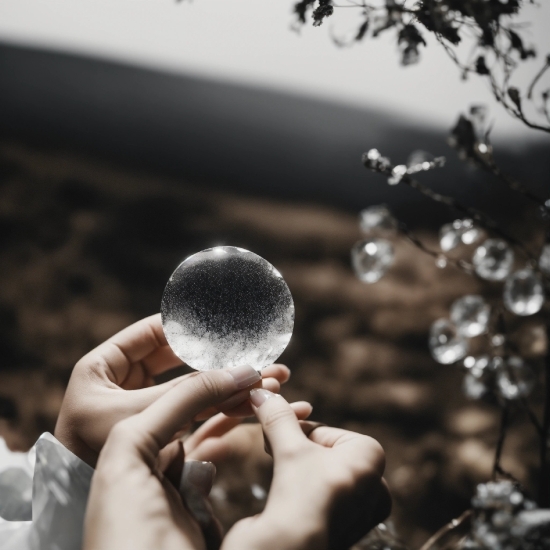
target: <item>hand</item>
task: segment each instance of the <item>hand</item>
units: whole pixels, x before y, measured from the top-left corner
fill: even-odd
[[[274,475],[265,510],[257,516],[240,521],[228,532],[221,550],[240,550],[244,548],[261,548],[265,550],[337,550],[349,548],[389,514],[391,507],[391,498],[383,476],[385,458],[381,446],[372,438],[344,430],[299,422],[289,405],[282,397],[264,390],[251,390],[251,400],[268,442],[274,459]]]
[[[113,427],[99,456],[91,488],[85,522],[84,550],[190,550],[203,550],[207,547],[201,528],[185,504],[174,485],[179,486],[179,475],[183,461],[183,448],[180,440],[173,441],[174,434],[203,410],[218,406],[242,387],[229,370],[203,372],[182,380],[141,412],[118,423]],[[210,434],[205,439],[200,436],[195,441],[215,440],[230,424],[229,419],[225,425],[221,415],[203,425],[202,435]],[[288,407],[296,417],[300,409],[310,411],[310,407],[302,403],[295,405],[296,412]]]
[[[118,333],[82,358],[73,370],[66,392],[55,429],[55,437],[71,451],[93,467],[110,430],[119,421],[140,412],[183,380],[191,382],[198,373],[189,374],[155,386],[154,377],[181,364],[181,360],[173,353],[165,338],[159,315],[155,315],[136,323]],[[227,414],[245,416],[253,414],[249,403],[247,390],[240,390],[228,397],[227,401],[200,413],[198,420],[206,418],[222,410]],[[273,365],[262,370],[263,381],[257,376],[252,375],[254,384],[278,392],[281,384],[288,379],[290,372],[284,365]]]

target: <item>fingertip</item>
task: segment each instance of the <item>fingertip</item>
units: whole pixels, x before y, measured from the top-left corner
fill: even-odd
[[[260,387],[269,391],[272,393],[280,393],[281,387],[280,382],[276,379],[271,377],[269,378],[262,379]]]
[[[255,388],[250,391],[250,401],[254,409],[258,409],[268,400],[278,396],[274,393],[264,388]],[[277,397],[281,397],[280,395]]]
[[[304,420],[308,418],[311,414],[313,410],[312,406],[309,402],[303,401],[297,401],[299,402],[294,402],[290,404],[291,407],[294,411],[298,420]]]
[[[273,364],[266,367],[262,370],[262,378],[274,378],[278,380],[282,384],[286,383],[290,377],[290,369],[286,365],[280,364]]]

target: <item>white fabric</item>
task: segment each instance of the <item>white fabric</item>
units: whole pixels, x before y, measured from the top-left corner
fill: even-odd
[[[0,550],[80,550],[82,544],[83,524],[87,500],[94,470],[68,450],[49,433],[44,433],[29,453],[12,453],[7,447],[4,440],[0,437]]]

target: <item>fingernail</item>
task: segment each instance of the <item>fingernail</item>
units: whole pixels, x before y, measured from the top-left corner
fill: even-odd
[[[212,521],[213,513],[207,498],[213,483],[216,471],[215,465],[210,462],[205,462],[193,460],[185,461],[181,477],[179,492],[188,508],[201,526],[207,526]]]
[[[250,399],[253,405],[258,408],[266,401],[271,398],[275,397],[278,395],[273,393],[268,390],[261,388],[257,388],[259,389],[254,389],[250,391]]]
[[[206,496],[209,494],[216,474],[216,468],[214,464],[210,462],[205,462],[193,460],[189,460],[184,463],[180,483],[180,492],[185,493],[191,488],[197,490],[202,494]]]
[[[257,382],[261,379],[261,374],[250,366],[248,365],[242,365],[232,369],[228,371],[233,378],[236,385],[238,389],[243,389],[248,387]]]

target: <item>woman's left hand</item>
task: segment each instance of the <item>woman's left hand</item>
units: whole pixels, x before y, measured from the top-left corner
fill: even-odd
[[[162,384],[155,385],[154,377],[182,364],[168,345],[162,328],[160,314],[139,321],[118,333],[83,357],[74,368],[65,395],[55,430],[55,436],[63,445],[93,467],[111,429],[118,422],[140,412],[183,380],[188,380],[198,373],[182,376]],[[198,413],[198,419],[205,419],[222,410],[229,416],[249,416],[253,414],[248,400],[249,390],[236,390],[227,400]],[[280,391],[280,385],[288,380],[291,371],[283,365],[273,365],[262,370],[263,381],[259,378],[252,386],[261,386],[275,392]]]

